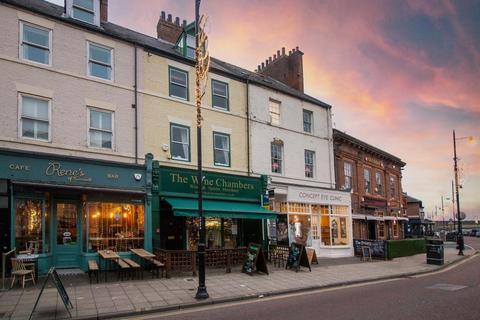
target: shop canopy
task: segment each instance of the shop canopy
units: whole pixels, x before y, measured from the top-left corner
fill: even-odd
[[[203,200],[203,206],[204,216],[209,217],[229,218],[248,219],[276,219],[276,213],[266,209],[255,203],[232,201],[210,200]],[[172,198],[168,197],[164,198],[172,207],[175,216],[198,217],[198,199],[182,198]]]

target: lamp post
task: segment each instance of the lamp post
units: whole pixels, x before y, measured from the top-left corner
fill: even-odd
[[[458,160],[456,150],[456,140],[460,140],[467,139],[470,141],[474,141],[472,136],[456,138],[455,131],[456,130],[453,130],[453,134],[454,160],[454,164],[455,184],[455,188],[457,208],[458,233],[458,248],[459,250],[458,255],[462,255],[463,256],[464,245],[464,241],[462,231],[462,223],[460,213],[459,189],[458,169],[457,160]]]
[[[444,199],[446,200],[450,200],[449,198],[442,195],[441,198],[441,206],[442,214],[443,224],[444,230],[446,229],[445,222],[445,216],[444,203]]]
[[[455,204],[454,187],[454,182],[452,179],[451,188],[452,195],[451,193],[452,207],[452,211],[454,227],[453,231],[454,230],[456,229],[456,225],[455,208]]]
[[[205,299],[209,297],[205,283],[205,252],[206,242],[205,218],[203,214],[203,182],[202,159],[202,127],[201,102],[204,91],[204,87],[202,91],[202,86],[208,74],[209,64],[209,57],[206,48],[207,37],[200,25],[205,23],[205,20],[200,21],[200,6],[201,0],[195,0],[195,33],[196,43],[195,58],[196,62],[195,67],[196,75],[195,98],[197,117],[197,163],[198,169],[197,173],[198,193],[198,210],[200,223],[199,226],[199,237],[197,253],[199,262],[198,264],[199,276],[197,292],[195,298],[198,299]]]

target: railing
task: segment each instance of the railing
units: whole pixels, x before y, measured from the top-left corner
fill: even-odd
[[[5,253],[2,253],[2,290],[5,290],[5,280],[6,276],[7,262],[9,262],[9,256],[14,256],[16,251],[16,248],[14,248],[10,251]]]
[[[170,250],[155,248],[154,252],[157,256],[159,260],[165,264],[166,275],[167,279],[171,276],[171,272],[181,272],[190,271],[194,277],[197,273],[197,251],[193,250]],[[206,263],[206,267],[213,268],[225,268],[227,273],[231,273],[231,267],[235,265],[239,265],[243,263],[246,255],[247,250],[246,246],[233,249],[207,249],[205,259]]]
[[[274,245],[270,244],[272,245],[269,245],[268,256],[268,261],[272,263],[273,263],[274,266],[280,267],[284,267],[288,258],[289,251],[290,249],[288,245],[277,245],[279,244]]]

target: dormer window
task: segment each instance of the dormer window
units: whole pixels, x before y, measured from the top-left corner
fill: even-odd
[[[67,0],[69,15],[73,18],[90,24],[99,25],[100,19],[99,15],[100,9],[100,0]]]

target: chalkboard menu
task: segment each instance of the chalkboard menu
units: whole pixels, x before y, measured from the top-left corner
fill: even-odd
[[[371,257],[385,259],[387,259],[387,256],[386,241],[382,240],[363,240],[355,239],[353,240],[354,248],[354,252],[356,256],[357,256],[363,257],[363,251],[362,247],[369,247]]]
[[[318,260],[317,258],[315,249],[310,248],[306,248],[306,250],[309,262],[310,265],[314,264],[318,264]]]
[[[51,267],[43,284],[34,306],[31,312],[29,319],[31,319],[32,316],[37,306],[44,289],[50,278],[52,280],[71,318],[70,308],[71,309],[73,309],[73,306],[71,302],[63,284],[55,268]]]
[[[305,248],[302,244],[292,243],[290,246],[289,254],[287,260],[286,265],[286,269],[294,269],[297,273],[300,268],[300,266],[307,267],[311,271],[310,261]]]
[[[265,255],[264,257],[262,246],[258,244],[250,243],[247,249],[247,255],[244,263],[242,267],[242,272],[251,275],[255,272],[263,272],[269,274],[266,262]]]

